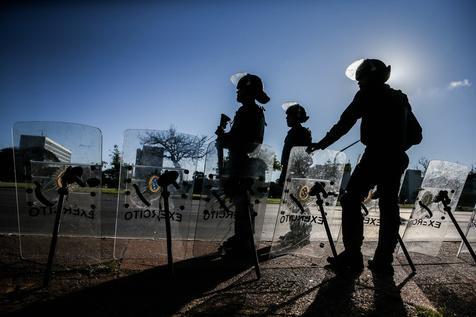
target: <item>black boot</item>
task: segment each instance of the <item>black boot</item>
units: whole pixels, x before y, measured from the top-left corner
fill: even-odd
[[[377,277],[382,278],[393,278],[394,273],[394,269],[390,261],[380,261],[377,259],[372,259],[368,261],[368,267]]]
[[[354,252],[344,251],[335,257],[328,257],[326,261],[330,264],[325,267],[339,273],[345,273],[358,274],[362,272],[364,267],[363,262],[363,257],[361,252]]]

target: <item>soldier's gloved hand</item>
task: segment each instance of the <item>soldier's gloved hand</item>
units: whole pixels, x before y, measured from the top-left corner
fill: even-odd
[[[215,132],[215,134],[219,137],[223,136],[225,133],[224,129],[223,128],[219,126],[219,128],[218,126]]]
[[[311,145],[310,145],[306,148],[306,152],[309,154],[310,154],[315,151],[318,150],[322,149],[322,145],[318,142],[319,143],[311,143]]]

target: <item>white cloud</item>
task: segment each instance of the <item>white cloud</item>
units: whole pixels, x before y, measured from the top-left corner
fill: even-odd
[[[449,90],[461,87],[469,87],[473,84],[467,79],[465,79],[461,81],[453,81],[449,83],[448,88]]]

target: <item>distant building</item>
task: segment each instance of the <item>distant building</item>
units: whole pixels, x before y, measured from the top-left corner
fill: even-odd
[[[63,162],[67,163],[71,162],[71,156],[72,152],[64,146],[45,136],[29,135],[21,135],[20,138],[19,151],[26,151],[34,149],[35,150],[31,152],[35,154],[29,159],[40,161],[45,161],[49,160]],[[52,157],[57,159],[58,160],[52,159]]]
[[[464,207],[470,210],[475,206],[476,202],[476,171],[472,170],[468,176],[464,185],[463,190],[458,203],[458,207]]]
[[[163,165],[164,149],[160,147],[150,146],[143,146],[141,150],[139,147],[136,151],[136,165],[134,169],[133,176],[134,178],[143,180],[146,179],[152,175],[157,175],[161,173],[161,169]]]
[[[421,186],[423,178],[420,170],[408,169],[405,174],[403,182],[401,188],[399,198],[400,196],[400,203],[414,203],[418,194],[419,189]]]
[[[143,148],[141,149],[137,149],[136,154],[136,165],[148,166],[161,167],[163,166],[164,150],[165,149],[161,147],[149,146],[143,146]]]

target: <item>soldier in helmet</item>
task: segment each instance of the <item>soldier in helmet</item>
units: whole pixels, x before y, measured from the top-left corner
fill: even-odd
[[[250,238],[253,234],[254,226],[250,226],[250,212],[251,208],[249,192],[253,183],[253,178],[258,175],[264,177],[265,169],[257,160],[249,158],[248,154],[252,152],[257,146],[263,142],[264,130],[266,125],[263,107],[256,103],[264,104],[268,103],[270,99],[264,91],[262,81],[258,76],[251,74],[245,74],[237,82],[237,101],[242,104],[235,114],[232,125],[229,132],[225,133],[223,129],[217,129],[216,134],[223,147],[229,149],[229,163],[228,170],[229,178],[224,185],[225,193],[232,198],[235,205],[235,234],[224,243],[223,248],[228,254],[240,256],[245,253],[252,247]],[[251,210],[253,220],[256,214]]]
[[[342,207],[342,225],[343,239],[345,250],[336,257],[327,258],[331,268],[339,272],[345,271],[360,272],[363,268],[363,260],[361,250],[363,238],[363,217],[361,211],[361,203],[371,188],[376,185],[380,195],[379,207],[380,211],[380,227],[378,244],[373,259],[369,261],[369,267],[375,274],[387,277],[392,277],[394,272],[392,265],[394,250],[396,246],[400,221],[399,214],[398,197],[401,177],[409,162],[408,157],[405,152],[413,145],[422,142],[422,130],[412,111],[406,95],[399,90],[395,90],[385,83],[389,79],[391,67],[376,59],[364,59],[356,69],[355,78],[360,88],[353,100],[342,114],[339,120],[321,140],[309,147],[308,151],[327,148],[350,130],[358,119],[362,119],[360,129],[361,141],[366,147],[360,162],[355,168],[348,183],[346,191],[340,200]]]
[[[284,185],[289,157],[292,147],[297,146],[309,146],[312,142],[311,130],[302,126],[309,118],[304,107],[297,103],[293,103],[291,104],[284,104],[282,108],[285,108],[287,126],[290,128],[285,139],[281,159],[282,170],[278,182],[280,186]]]
[[[295,146],[310,146],[312,142],[311,130],[302,126],[309,118],[304,107],[295,102],[284,103],[282,107],[285,110],[287,126],[290,128],[285,139],[281,159],[282,168],[278,184],[281,188],[284,186],[286,175],[291,149]],[[278,237],[283,245],[299,243],[300,245],[304,245],[310,243],[309,237],[312,229],[312,225],[303,223],[300,221],[290,220],[290,231],[285,234],[285,235]]]

